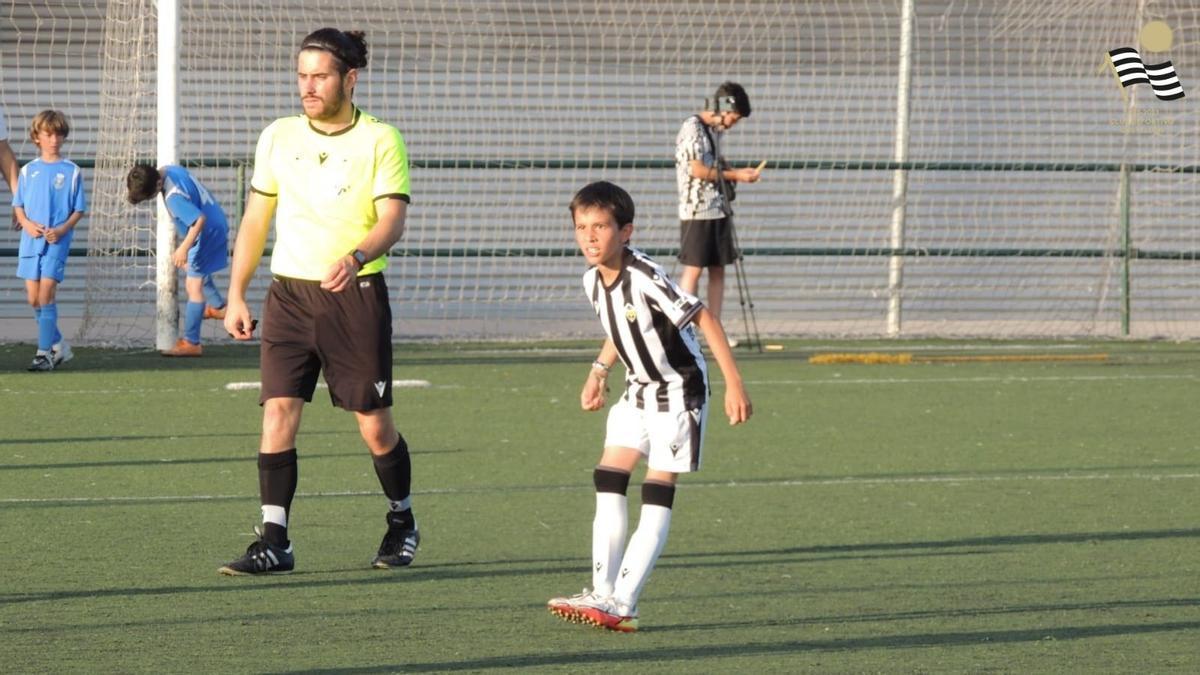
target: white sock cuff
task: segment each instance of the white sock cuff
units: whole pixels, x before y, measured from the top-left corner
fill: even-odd
[[[287,527],[287,513],[285,507],[274,505],[262,505],[261,507],[263,522],[275,524],[285,528]]]
[[[388,501],[390,511],[395,512],[403,511],[411,508],[411,496],[399,501]]]

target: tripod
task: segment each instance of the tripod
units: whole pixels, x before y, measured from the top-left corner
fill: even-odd
[[[746,346],[762,353],[763,345],[757,323],[755,308],[751,295],[742,249],[736,230],[731,203],[734,197],[734,191],[725,179],[723,171],[728,165],[719,150],[718,143],[715,135],[711,135],[709,140],[712,144],[717,168],[717,182],[718,190],[723,199],[723,211],[726,217],[736,256],[734,264],[737,289],[746,337]]]

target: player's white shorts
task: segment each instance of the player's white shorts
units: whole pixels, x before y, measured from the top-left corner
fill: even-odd
[[[701,453],[706,422],[707,404],[697,409],[678,412],[662,412],[641,410],[623,397],[610,410],[607,421],[605,447],[625,447],[635,449],[648,458],[648,465],[651,469],[676,473],[698,472],[701,462]]]

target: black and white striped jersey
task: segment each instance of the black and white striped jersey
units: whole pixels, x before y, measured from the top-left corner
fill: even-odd
[[[699,116],[693,115],[684,121],[677,135],[675,143],[675,158],[680,220],[709,220],[726,217],[722,207],[724,200],[716,182],[693,177],[689,172],[690,160],[699,160],[706,166],[712,167],[717,164],[716,150],[713,145],[722,132],[706,128]]]
[[[676,412],[695,409],[704,404],[708,396],[707,370],[692,321],[703,306],[697,298],[686,292],[669,279],[660,265],[636,249],[625,248],[621,273],[607,288],[595,266],[582,275],[584,288],[608,336],[612,340],[627,371],[625,399],[642,409],[663,412]]]

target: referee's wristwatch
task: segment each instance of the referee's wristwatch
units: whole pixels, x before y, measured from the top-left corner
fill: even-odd
[[[364,268],[368,261],[365,253],[359,249],[355,249],[349,254],[355,262],[359,271],[360,271]]]

